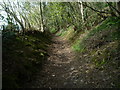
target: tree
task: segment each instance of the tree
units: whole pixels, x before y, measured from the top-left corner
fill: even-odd
[[[42,6],[42,2],[40,2],[40,11],[41,23],[41,31],[44,32],[44,28],[43,25],[44,27],[43,19]]]
[[[79,6],[82,18],[82,22],[84,22],[84,18],[83,11],[83,6],[82,1],[80,1],[78,0],[79,4]]]
[[[9,17],[9,14],[11,16],[19,23],[23,31],[23,34],[25,32],[25,28],[23,24],[18,18],[11,5],[9,1],[9,5],[4,2],[2,5],[1,3],[1,5],[6,13],[7,13]]]

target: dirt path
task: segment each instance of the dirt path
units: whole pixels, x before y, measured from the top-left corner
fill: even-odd
[[[77,59],[75,53],[71,50],[70,46],[67,41],[63,40],[61,37],[57,37],[55,36],[52,41],[54,42],[54,43],[50,45],[49,52],[50,57],[48,59],[46,63],[43,67],[42,71],[40,72],[36,75],[36,79],[31,83],[27,84],[26,88],[27,87],[32,88],[40,88],[44,87],[49,88],[71,88],[92,87],[111,87],[109,86],[111,82],[107,81],[106,80],[106,74],[108,77],[107,73],[102,72],[104,71],[99,71],[96,69],[94,69],[94,65],[90,62],[88,60],[84,54],[81,59],[81,56],[79,56],[79,58],[80,60]],[[83,56],[84,58],[82,61]]]

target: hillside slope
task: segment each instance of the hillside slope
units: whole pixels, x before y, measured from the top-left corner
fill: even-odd
[[[72,44],[72,48],[76,51],[77,51],[77,57],[78,61],[83,60],[87,60],[87,61],[92,63],[96,66],[94,66],[94,70],[99,70],[95,73],[100,73],[100,72],[104,73],[103,75],[107,74],[107,76],[103,82],[109,82],[109,85],[110,83],[112,87],[120,87],[120,78],[119,80],[120,75],[119,71],[120,71],[120,38],[120,19],[115,17],[112,17],[108,18],[99,25],[98,25],[94,28],[87,32],[80,35],[84,35],[74,40],[76,41]],[[100,79],[98,83],[100,83],[102,84],[101,80]],[[95,79],[96,77],[95,75],[94,78],[92,77],[91,79]]]
[[[17,35],[13,32],[6,31],[4,32],[3,30],[2,42],[3,48],[2,46],[3,56],[2,71],[3,78],[2,76],[3,81],[2,82],[3,88],[19,88],[23,86],[24,84],[25,83],[31,81],[31,79],[36,73],[37,72],[41,70],[43,64],[47,58],[48,55],[47,52],[48,45],[50,44],[50,38],[49,36],[42,33],[38,31],[29,31],[23,36],[19,34]]]

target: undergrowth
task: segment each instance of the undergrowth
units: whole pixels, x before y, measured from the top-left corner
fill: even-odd
[[[81,53],[85,54],[84,53],[88,54],[89,60],[93,60],[92,61],[99,70],[107,70],[109,67],[112,71],[110,72],[114,74],[110,74],[113,75],[115,74],[114,71],[118,71],[120,67],[118,64],[119,63],[120,63],[118,60],[120,59],[119,54],[120,56],[120,47],[119,49],[120,45],[120,19],[116,17],[110,17],[108,18],[100,24],[98,25],[94,28],[89,31],[90,32],[83,36],[82,39],[77,38],[73,44],[72,46],[73,50],[78,51],[76,52],[83,54]],[[115,79],[114,81],[113,79],[113,81],[115,85],[114,87],[120,87],[120,83],[118,83],[119,79],[118,78],[119,74],[117,72]]]
[[[100,70],[108,70],[108,69],[112,70],[112,71],[108,73],[113,73],[110,75],[114,75],[116,74],[116,76],[114,80],[112,80],[115,86],[113,87],[120,87],[120,83],[117,81],[120,81],[118,78],[119,74],[117,73],[114,73],[114,71],[118,71],[120,69],[120,65],[118,65],[120,57],[119,58],[120,52],[120,22],[120,18],[116,17],[110,17],[100,23],[96,26],[90,29],[89,31],[85,32],[79,32],[79,34],[76,34],[76,33],[71,26],[62,37],[67,38],[67,40],[70,40],[72,49],[82,56],[84,56],[84,54],[87,54],[86,58],[88,57],[91,62],[94,63],[95,67]],[[62,34],[59,34],[59,36],[62,36]],[[84,58],[85,57],[81,58],[84,59]]]
[[[120,33],[120,29],[119,31],[118,28],[120,21],[118,18],[114,17],[111,17],[109,18],[104,21],[99,25],[97,25],[94,29],[90,30],[88,34],[86,35],[80,40],[79,39],[77,40],[76,41],[73,45],[74,46],[72,46],[75,51],[83,52],[82,51],[85,47],[86,49],[86,45],[87,43],[85,42],[90,40],[91,37],[91,39],[95,39],[95,35],[97,38],[97,35],[101,38],[108,40],[116,40],[120,38],[119,33]],[[106,30],[107,31],[110,33],[107,35],[103,35],[105,36],[101,37],[102,35],[103,32],[104,34],[104,30],[107,34]],[[91,43],[88,45],[91,45],[92,41]],[[118,30],[115,30],[116,29]],[[115,32],[112,32],[113,31]]]
[[[24,84],[25,83],[31,81],[32,77],[34,76],[36,72],[40,70],[48,55],[47,52],[47,48],[50,43],[50,38],[49,36],[42,33],[38,31],[28,31],[30,32],[25,32],[27,33],[23,36],[21,35],[17,35],[13,32],[3,32],[3,38],[2,42],[3,46],[3,64],[3,78],[2,85],[3,83],[3,88],[19,88],[23,86]],[[10,34],[11,33],[13,34]]]

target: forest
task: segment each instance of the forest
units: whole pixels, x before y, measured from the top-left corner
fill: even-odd
[[[0,35],[2,32],[2,88],[63,88],[120,88],[120,1],[116,2],[108,2],[108,0],[105,0],[105,2],[83,2],[80,0],[77,2],[44,2],[36,1],[32,2],[29,1],[9,0],[0,2]]]

